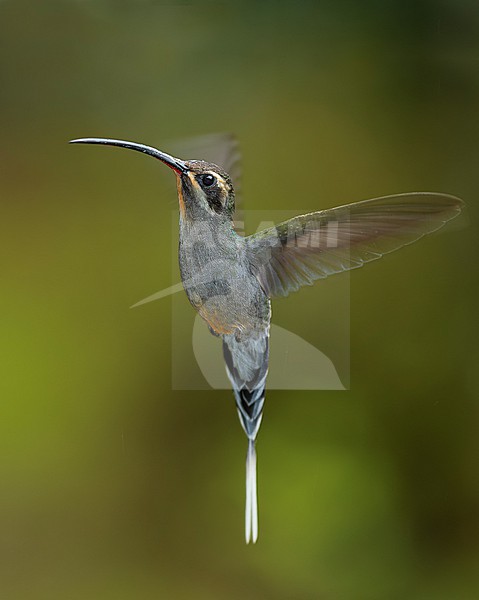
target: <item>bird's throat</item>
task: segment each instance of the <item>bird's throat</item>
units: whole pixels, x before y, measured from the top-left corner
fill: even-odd
[[[177,191],[179,204],[179,208],[182,218],[185,218],[186,214],[186,209],[183,194],[182,183],[180,174],[176,174],[177,187]]]

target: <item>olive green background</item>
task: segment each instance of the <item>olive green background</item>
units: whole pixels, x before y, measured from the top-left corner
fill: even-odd
[[[30,2],[0,1],[0,238],[1,242],[0,509],[0,596],[8,600],[267,599],[382,600],[472,600],[479,597],[478,499],[479,487],[477,292],[479,169],[479,7],[473,1],[260,2],[178,2],[82,0]],[[67,140],[81,136],[121,137],[164,147],[165,141],[219,131],[235,131],[244,151],[244,201],[246,209],[313,210],[384,194],[417,190],[447,191],[466,199],[468,215],[443,231],[351,274],[351,391],[269,392],[259,442],[260,540],[251,548],[243,542],[244,460],[246,446],[229,391],[171,391],[171,301],[167,299],[130,311],[130,304],[176,281],[171,269],[171,249],[176,243],[170,215],[176,201],[174,178],[159,162],[117,149],[67,146]],[[321,299],[326,281],[274,304],[274,321],[318,345],[329,318]]]

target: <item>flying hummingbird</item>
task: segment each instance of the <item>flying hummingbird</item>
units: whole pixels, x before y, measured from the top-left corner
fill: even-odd
[[[117,146],[138,151],[157,158],[173,170],[176,176],[179,207],[179,264],[182,283],[190,302],[204,320],[212,334],[221,338],[226,370],[232,385],[239,418],[247,438],[245,532],[246,542],[256,542],[258,535],[256,457],[255,442],[262,419],[269,354],[269,335],[272,298],[287,295],[303,286],[337,273],[360,267],[365,263],[377,259],[438,229],[461,212],[463,203],[458,197],[440,193],[418,192],[387,196],[302,215],[249,236],[239,235],[234,229],[235,193],[230,176],[218,165],[200,160],[181,160],[150,146],[127,141],[99,138],[80,138],[70,143],[99,144]]]

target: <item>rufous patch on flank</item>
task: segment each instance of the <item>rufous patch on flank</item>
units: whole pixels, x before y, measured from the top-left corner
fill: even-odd
[[[204,305],[197,310],[202,317],[210,326],[217,334],[221,334],[226,335],[234,333],[235,327],[230,325],[230,326],[220,322],[219,315],[205,309]]]

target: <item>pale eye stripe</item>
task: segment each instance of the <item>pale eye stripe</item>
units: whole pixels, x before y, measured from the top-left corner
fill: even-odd
[[[196,174],[192,172],[188,172],[188,177],[191,183],[194,188],[198,198],[204,207],[210,214],[215,215],[216,213],[214,209],[210,205],[208,201],[207,196],[204,190],[196,179]],[[213,172],[212,174],[216,177],[217,175]]]
[[[219,185],[225,190],[226,190],[226,182],[223,177],[216,172],[214,171],[207,171],[203,174],[209,174],[213,176],[216,180]]]

